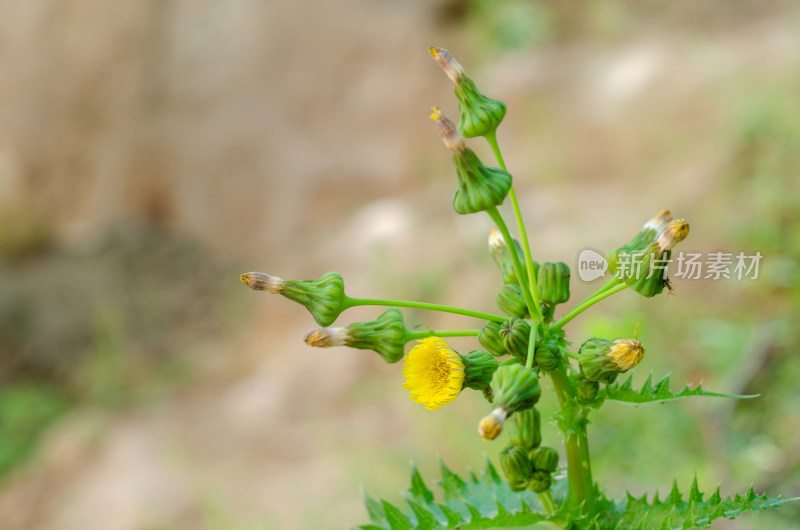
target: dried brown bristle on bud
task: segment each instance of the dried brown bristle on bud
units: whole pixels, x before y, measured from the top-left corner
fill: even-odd
[[[307,333],[304,340],[308,345],[315,347],[323,347],[342,346],[346,345],[347,329],[342,327],[330,327],[328,328],[318,328]]]
[[[678,243],[682,241],[688,236],[689,230],[689,224],[683,219],[671,221],[658,238],[656,242],[657,250],[662,253],[673,248]]]
[[[673,219],[670,210],[664,209],[651,219],[644,225],[643,230],[651,229],[655,231],[657,235],[661,234]]]
[[[259,272],[251,272],[240,275],[240,278],[243,283],[254,290],[263,291],[267,291],[273,294],[280,294],[285,283],[284,280],[278,277]]]
[[[438,132],[444,143],[451,151],[458,152],[462,152],[466,149],[463,137],[459,134],[454,123],[444,116],[440,108],[433,106],[432,109],[431,119],[436,122]]]
[[[465,77],[465,72],[463,68],[448,50],[432,47],[428,50],[453,83],[457,83]]]
[[[495,408],[491,413],[480,420],[478,428],[478,432],[483,440],[493,440],[501,433],[504,422],[507,416],[507,412],[501,408]]]

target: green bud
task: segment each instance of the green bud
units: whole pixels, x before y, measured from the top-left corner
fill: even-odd
[[[458,182],[458,187],[452,199],[453,206],[456,212],[463,215],[485,211],[500,205],[507,195],[511,186],[512,178],[508,172],[502,169],[486,167],[471,149],[466,148],[462,151],[455,152],[453,156]]]
[[[539,369],[548,372],[557,369],[560,364],[561,359],[561,355],[559,350],[555,348],[552,344],[545,343],[536,348],[534,356],[534,362]]]
[[[495,262],[501,270],[503,284],[509,284],[522,285],[517,276],[512,255],[500,231],[493,227],[490,232],[489,241],[489,245],[492,256]],[[521,260],[524,255],[521,246],[517,240],[512,238],[513,243],[518,255]],[[539,263],[533,262],[534,274],[537,274],[539,267]]]
[[[464,364],[465,376],[463,386],[474,389],[483,391],[489,387],[493,375],[495,371],[499,366],[497,362],[489,352],[484,350],[475,350],[466,355],[460,355]]]
[[[479,92],[473,81],[465,75],[464,69],[447,50],[436,48],[430,48],[430,53],[455,85],[455,94],[459,101],[461,117],[458,128],[462,135],[468,138],[479,136],[484,136],[494,133],[506,113],[506,105],[502,102],[488,98]]]
[[[494,373],[491,384],[494,397],[494,405],[505,410],[510,414],[531,408],[538,402],[541,392],[537,375],[530,369],[518,364],[500,366]]]
[[[522,289],[518,285],[510,284],[506,284],[500,291],[496,297],[496,303],[499,309],[509,316],[519,318],[524,318],[528,316],[528,309]]]
[[[550,473],[543,471],[537,471],[539,470],[533,472],[528,481],[529,488],[535,493],[541,493],[548,490],[550,488],[552,481]]]
[[[480,436],[485,440],[495,439],[501,432],[505,421],[510,414],[531,408],[538,402],[541,392],[537,376],[532,370],[516,363],[515,365],[500,365],[493,376],[490,386],[493,397],[493,403],[495,407],[490,414],[480,420],[478,430]]]
[[[599,389],[599,383],[596,381],[592,381],[588,380],[584,377],[579,377],[577,381],[577,387],[576,391],[578,402],[582,404],[586,404],[594,401],[597,397]]]
[[[599,382],[612,383],[619,373],[623,373],[637,365],[644,356],[645,351],[643,345],[635,339],[617,339],[613,341],[600,338],[591,338],[581,346],[579,353],[579,364],[586,379]]]
[[[569,290],[570,272],[568,265],[562,262],[554,263],[544,262],[539,269],[537,279],[537,290],[540,301],[549,304],[557,304],[565,302],[569,299],[570,294]]]
[[[478,340],[481,345],[493,355],[497,357],[503,356],[508,354],[505,348],[500,332],[501,324],[494,321],[488,321],[486,325],[481,329],[478,335]]]
[[[529,451],[539,446],[542,440],[540,424],[541,426],[540,412],[534,407],[518,412],[513,417],[510,425],[509,440],[512,445],[518,445]]]
[[[241,275],[241,281],[254,290],[267,291],[274,294],[279,294],[306,307],[316,322],[322,326],[330,326],[345,308],[345,297],[343,280],[340,274],[336,272],[328,272],[318,279],[305,281],[286,280],[258,272],[251,272]]]
[[[526,450],[519,446],[513,445],[504,448],[500,453],[499,459],[501,467],[513,491],[520,491],[526,487],[528,478],[533,474],[533,467]]]
[[[530,458],[536,471],[544,471],[550,473],[556,470],[559,458],[558,452],[552,448],[543,446],[532,452]]]
[[[510,318],[503,323],[500,327],[500,335],[507,352],[520,359],[526,359],[527,357],[531,326],[527,321],[519,318]]]
[[[345,328],[319,328],[308,333],[305,338],[305,342],[311,346],[317,347],[346,346],[359,349],[366,349],[376,351],[387,363],[394,363],[403,358],[406,341],[406,329],[404,325],[402,313],[396,309],[388,309],[378,319],[366,322],[358,322],[351,324]]]
[[[455,85],[455,95],[459,101],[460,117],[457,127],[460,133],[467,138],[490,135],[494,133],[506,114],[507,108],[504,102],[486,97],[478,90],[474,82],[469,77],[465,77]]]

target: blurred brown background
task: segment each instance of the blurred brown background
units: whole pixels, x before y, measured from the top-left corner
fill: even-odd
[[[452,50],[486,94],[506,101],[510,110],[498,134],[527,219],[536,259],[574,263],[581,248],[609,249],[629,239],[646,219],[665,207],[692,224],[686,250],[763,253],[757,281],[674,281],[675,293],[650,300],[625,292],[572,322],[566,330],[576,344],[591,336],[629,336],[636,321],[649,352],[635,379],[672,372],[674,390],[686,381],[724,392],[763,394],[750,402],[690,401],[639,409],[610,404],[597,416],[591,432],[597,479],[614,495],[668,489],[674,477],[686,489],[696,472],[702,488],[742,492],[750,483],[771,495],[800,496],[800,409],[798,345],[800,229],[800,8],[793,2],[592,1],[376,0],[257,2],[252,0],[0,1],[0,522],[3,529],[157,529],[342,528],[367,521],[357,488],[395,500],[406,486],[408,459],[434,479],[437,451],[454,470],[478,469],[502,447],[480,442],[474,427],[487,408],[476,395],[464,394],[450,406],[431,413],[407,400],[399,365],[390,366],[366,351],[308,349],[301,338],[314,324],[302,308],[278,297],[248,291],[238,280],[239,273],[257,269],[287,278],[312,279],[331,269],[342,272],[350,295],[425,300],[492,311],[499,278],[485,249],[489,218],[456,216],[449,207],[455,176],[427,114],[434,103],[454,118],[458,112],[449,82],[426,52],[431,44]],[[775,514],[717,523],[719,528],[795,528],[800,511],[789,505]],[[454,329],[476,324],[467,319],[407,312],[408,324]],[[340,317],[341,324],[374,318],[380,311],[361,307]],[[594,290],[573,275],[573,300]],[[544,440],[559,446],[558,435],[548,425]],[[470,144],[489,161],[485,144]],[[453,342],[466,351],[476,343],[466,340]]]

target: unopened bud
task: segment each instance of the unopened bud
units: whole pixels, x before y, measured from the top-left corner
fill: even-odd
[[[320,326],[330,326],[345,308],[345,299],[343,279],[339,273],[331,272],[325,274],[317,280],[300,281],[292,280],[283,280],[277,277],[258,272],[252,272],[241,275],[241,280],[249,287],[255,290],[262,290],[275,294],[279,294],[306,307]]]
[[[511,187],[512,177],[508,172],[500,168],[485,166],[475,153],[469,147],[454,153],[453,159],[455,164],[458,181],[458,187],[453,197],[452,202],[455,211],[461,215],[485,211],[502,204]]]
[[[460,135],[452,121],[443,115],[440,108],[433,106],[432,109],[431,119],[435,121],[437,126],[437,130],[446,147],[452,151],[457,152],[461,152],[465,150],[464,138]]]
[[[559,458],[558,452],[553,448],[542,446],[534,451],[530,457],[534,468],[539,471],[544,471],[550,473],[556,470]]]
[[[510,414],[531,408],[538,402],[541,394],[538,377],[532,369],[518,364],[500,366],[495,372],[491,384],[495,406],[503,409]]]
[[[512,253],[507,245],[505,240],[500,231],[495,228],[491,228],[489,238],[489,247],[495,262],[501,270],[503,284],[512,284],[521,285],[517,275]],[[513,244],[519,257],[524,255],[520,244],[516,239],[512,238]],[[533,262],[533,269],[534,275],[538,274],[539,266],[538,262]]]
[[[551,488],[552,480],[550,473],[543,471],[537,471],[539,470],[533,472],[528,482],[529,488],[535,493],[541,493]]]
[[[510,444],[519,446],[529,451],[539,446],[542,440],[541,429],[541,421],[540,414],[535,407],[534,407],[515,413],[509,426],[509,440]]]
[[[494,321],[488,321],[486,325],[481,329],[478,335],[478,340],[481,345],[493,355],[497,357],[503,356],[508,354],[507,349],[506,351],[500,332],[501,324]]]
[[[500,291],[496,297],[496,304],[505,314],[511,317],[524,318],[528,316],[528,308],[521,287],[515,284],[506,284]]]
[[[534,470],[526,451],[520,446],[513,445],[505,448],[500,452],[500,464],[512,490],[516,491],[520,491],[527,486],[527,482]]]
[[[544,262],[539,269],[537,280],[537,291],[542,302],[553,305],[565,302],[569,299],[570,293],[569,289],[570,275],[570,270],[567,264],[562,262],[554,263]]]
[[[403,358],[405,345],[407,341],[407,331],[404,324],[402,313],[397,309],[392,308],[384,312],[381,316],[374,320],[365,322],[357,322],[345,327],[344,345],[354,348],[372,350],[379,354],[387,363],[394,363]]]
[[[617,339],[613,341],[600,338],[592,338],[585,342],[581,347],[579,352],[581,369],[586,378],[591,381],[610,383],[614,381],[619,373],[623,373],[636,366],[644,356],[645,352],[644,346],[638,341],[634,339]]]
[[[597,397],[599,389],[599,382],[587,380],[585,377],[579,377],[577,383],[576,394],[579,403],[586,404],[594,401]]]
[[[527,321],[520,318],[510,318],[503,323],[500,328],[500,335],[506,350],[512,355],[523,360],[527,358],[531,326]]]

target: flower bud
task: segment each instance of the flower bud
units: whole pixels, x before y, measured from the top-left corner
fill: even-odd
[[[524,318],[528,316],[528,309],[521,287],[514,284],[506,284],[500,291],[496,297],[496,303],[499,309],[509,316],[519,318]]]
[[[507,352],[516,357],[523,360],[527,358],[531,327],[527,321],[520,318],[510,318],[503,323],[500,327],[500,334],[505,348]]]
[[[469,214],[488,210],[502,204],[510,189],[512,180],[511,175],[503,169],[486,167],[471,149],[466,148],[462,151],[457,152],[453,155],[458,181],[458,187],[452,199],[453,207],[458,214]]]
[[[510,414],[531,408],[538,402],[541,392],[537,375],[530,369],[518,364],[500,366],[494,373],[491,384],[494,397],[494,405],[505,410]]]
[[[513,284],[520,285],[521,283],[517,276],[512,254],[506,243],[504,238],[499,230],[492,228],[489,237],[489,247],[495,262],[501,270],[503,284]],[[518,241],[512,238],[512,240],[518,256],[524,256],[522,248]],[[534,274],[538,274],[539,264],[533,261]]]
[[[656,240],[665,230],[672,220],[671,214],[669,210],[663,210],[644,224],[641,230],[626,244],[609,252],[606,257],[609,267],[609,271],[613,274],[617,273],[620,256],[627,255],[643,254],[649,251]]]
[[[509,440],[512,445],[520,446],[529,451],[539,446],[542,441],[540,412],[534,407],[518,412],[514,415],[509,426]]]
[[[463,386],[474,389],[483,391],[489,387],[493,375],[495,371],[499,366],[497,362],[489,352],[484,350],[474,350],[468,354],[461,356],[465,369],[465,376]]]
[[[534,468],[538,471],[544,471],[550,473],[556,470],[559,458],[558,452],[553,448],[542,446],[533,452],[530,457]]]
[[[645,350],[641,343],[633,339],[617,339],[613,341],[600,338],[592,338],[585,342],[581,347],[579,352],[581,369],[586,378],[591,381],[610,383],[614,381],[619,373],[623,373],[637,365],[644,356]]]
[[[481,329],[478,335],[478,340],[481,345],[493,355],[497,357],[503,356],[508,354],[507,349],[506,351],[500,332],[501,324],[494,321],[488,321],[486,325]]]
[[[562,262],[554,263],[544,262],[539,269],[537,277],[537,290],[540,301],[549,304],[557,304],[565,302],[569,299],[570,294],[569,290],[570,272],[568,265]]]
[[[359,322],[351,324],[345,328],[319,328],[308,333],[305,339],[306,343],[312,346],[320,347],[339,346],[343,345],[359,349],[366,349],[376,351],[387,363],[394,363],[402,359],[406,340],[406,332],[401,311],[395,309],[388,309],[378,319],[366,322]]]
[[[322,326],[330,326],[344,309],[346,309],[343,279],[338,272],[328,272],[318,279],[305,281],[283,280],[277,277],[258,272],[250,272],[241,275],[241,281],[254,290],[263,290],[275,294],[279,294],[306,307],[316,322]]]
[[[456,96],[459,102],[460,114],[458,129],[464,137],[470,138],[480,136],[484,136],[494,133],[504,117],[507,109],[503,102],[486,97],[478,90],[474,82],[466,76],[463,68],[452,56],[448,51],[438,48],[431,48],[430,52],[454,84]]]
[[[499,459],[501,467],[513,491],[522,491],[527,485],[527,481],[534,471],[526,450],[519,446],[513,445],[504,448],[500,453]]]
[[[533,472],[528,481],[529,488],[535,493],[541,493],[550,489],[552,481],[550,473],[543,471],[537,471],[539,470]]]
[[[548,372],[557,369],[560,364],[561,358],[561,354],[555,345],[545,342],[536,348],[534,355],[534,362],[539,369]]]
[[[453,122],[444,116],[438,107],[434,106],[430,108],[434,111],[430,118],[435,121],[437,125],[437,130],[445,146],[453,152],[461,152],[466,149],[463,137],[459,134]]]
[[[584,377],[579,377],[577,381],[577,386],[576,391],[578,402],[582,404],[586,404],[594,401],[597,397],[599,389],[599,383],[596,381],[592,381],[588,380]]]

